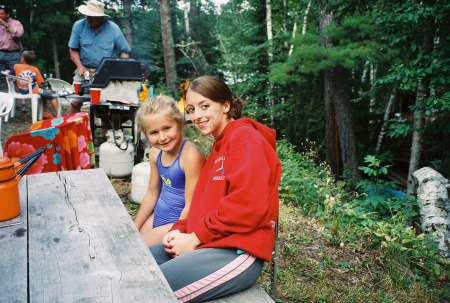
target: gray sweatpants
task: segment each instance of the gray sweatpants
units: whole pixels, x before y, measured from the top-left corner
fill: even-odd
[[[221,249],[215,248],[199,249],[182,255],[176,258],[172,258],[165,252],[162,244],[157,244],[149,247],[152,254],[156,260],[179,302],[200,302],[221,297],[227,295],[238,292],[251,286],[255,283],[262,272],[264,261],[247,253],[237,254],[237,249]]]

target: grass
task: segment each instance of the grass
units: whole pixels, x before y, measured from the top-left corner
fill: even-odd
[[[311,217],[305,216],[300,209],[282,201],[280,208],[279,233],[279,258],[278,285],[278,302],[316,302],[320,303],[347,302],[450,302],[450,295],[448,281],[437,282],[431,285],[424,281],[417,280],[413,274],[399,263],[393,263],[396,259],[390,258],[388,262],[385,255],[378,250],[371,248],[358,249],[346,244],[333,245],[325,235],[331,232],[323,223]],[[266,291],[270,294],[270,266],[266,265],[259,282]]]

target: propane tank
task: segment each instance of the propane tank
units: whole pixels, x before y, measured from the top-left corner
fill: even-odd
[[[140,205],[142,201],[148,188],[151,169],[149,162],[143,162],[134,166],[132,170],[131,193],[131,197],[132,201]]]
[[[124,178],[131,175],[134,164],[134,145],[131,137],[124,138],[122,130],[108,130],[106,135],[107,141],[100,145],[99,152],[99,167],[103,169],[107,175],[111,177]]]

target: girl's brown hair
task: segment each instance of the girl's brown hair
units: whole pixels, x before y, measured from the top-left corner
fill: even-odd
[[[185,91],[183,96],[186,96],[187,91],[191,90],[211,100],[222,104],[229,100],[230,104],[230,109],[227,114],[228,118],[238,119],[242,117],[243,105],[243,100],[233,95],[230,89],[225,82],[221,79],[217,77],[213,76],[202,76],[193,80]]]

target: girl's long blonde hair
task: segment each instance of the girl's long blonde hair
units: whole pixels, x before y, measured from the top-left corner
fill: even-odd
[[[168,96],[164,95],[156,95],[158,96],[153,96],[147,99],[147,101],[142,104],[136,114],[136,122],[139,127],[139,131],[146,133],[146,124],[145,122],[150,115],[158,113],[164,113],[164,116],[168,119],[174,120],[180,127],[180,130],[184,126],[185,122],[184,116],[178,109],[176,101],[172,98]]]

